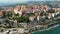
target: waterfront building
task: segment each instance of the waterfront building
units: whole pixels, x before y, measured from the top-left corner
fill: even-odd
[[[23,23],[18,23],[18,26],[21,27],[22,25],[23,28],[27,28],[27,23],[25,23],[21,22]]]
[[[24,28],[20,28],[18,29],[18,33],[19,33],[23,34],[24,32]]]

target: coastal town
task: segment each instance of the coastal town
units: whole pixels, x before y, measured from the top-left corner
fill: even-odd
[[[0,34],[29,34],[36,31],[40,30],[41,31],[50,30],[48,29],[52,28],[56,26],[59,26],[60,24],[60,8],[52,8],[47,5],[42,5],[44,4],[40,5],[27,5],[21,4],[23,5],[17,5],[13,7],[2,7],[0,10]]]

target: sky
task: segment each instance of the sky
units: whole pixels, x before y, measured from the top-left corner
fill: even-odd
[[[55,1],[53,0],[0,0],[0,6],[7,5],[19,3],[23,3],[29,1]],[[56,1],[60,1],[60,0],[56,0]]]
[[[20,2],[31,1],[55,1],[53,0],[0,0],[0,2]],[[60,1],[60,0],[56,0],[56,1]]]
[[[55,1],[53,0],[0,0],[0,4],[7,3],[17,3],[29,1]],[[60,1],[60,0],[56,0],[56,1]]]

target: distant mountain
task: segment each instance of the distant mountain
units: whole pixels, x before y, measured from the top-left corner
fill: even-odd
[[[49,3],[54,4],[52,3],[56,4],[60,4],[60,1],[28,1],[27,4],[51,4]]]

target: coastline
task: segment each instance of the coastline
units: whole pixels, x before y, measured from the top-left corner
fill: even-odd
[[[49,30],[51,29],[59,26],[59,24],[56,25],[43,30],[40,30],[32,32],[30,33],[34,33],[40,31],[38,32]]]

